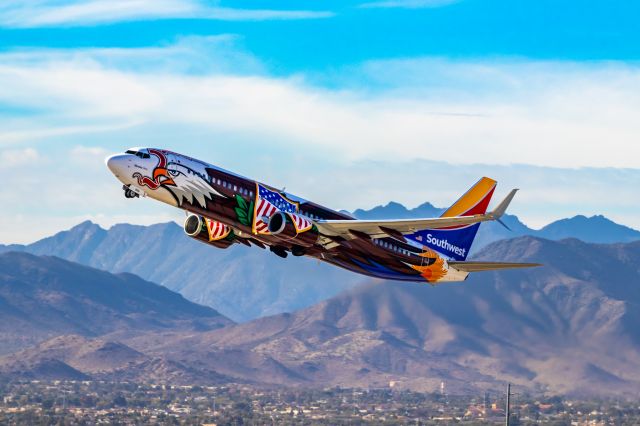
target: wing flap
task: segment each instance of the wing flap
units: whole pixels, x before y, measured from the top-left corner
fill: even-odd
[[[467,272],[476,272],[497,270],[514,269],[526,268],[543,266],[542,264],[536,263],[519,263],[497,262],[485,262],[465,261],[463,262],[452,261],[448,262],[449,266],[460,271]]]

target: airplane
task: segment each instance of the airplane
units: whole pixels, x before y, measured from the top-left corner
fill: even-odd
[[[187,211],[184,230],[188,236],[218,248],[225,249],[235,244],[266,249],[283,258],[289,256],[309,256],[360,274],[384,279],[435,284],[445,282],[464,281],[471,272],[540,266],[532,263],[479,262],[466,260],[480,224],[487,221],[500,221],[517,190],[513,190],[492,211],[486,212],[498,182],[484,176],[439,217],[419,219],[359,220],[346,213],[333,210],[262,183],[188,156],[162,149],[150,148],[131,148],[120,154],[110,156],[105,160],[108,168],[122,183],[126,198],[148,197]]]

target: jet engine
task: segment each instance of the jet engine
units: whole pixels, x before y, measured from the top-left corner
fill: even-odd
[[[184,231],[189,236],[200,241],[216,247],[226,249],[234,243],[235,237],[233,230],[229,227],[221,223],[195,214],[191,214],[186,219],[184,223]]]
[[[269,218],[268,227],[270,234],[279,240],[303,247],[311,247],[318,241],[318,231],[311,221],[303,216],[292,213],[286,213],[278,211]]]

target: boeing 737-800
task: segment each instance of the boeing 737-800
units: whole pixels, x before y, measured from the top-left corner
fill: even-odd
[[[110,156],[106,161],[108,168],[122,182],[126,198],[148,197],[185,210],[188,214],[184,224],[184,231],[189,236],[217,248],[227,248],[235,243],[267,249],[284,259],[289,254],[296,256],[310,256],[358,273],[385,279],[435,283],[465,280],[469,272],[538,266],[534,264],[466,261],[468,254],[481,222],[499,220],[516,193],[514,189],[492,212],[487,210],[497,182],[484,176],[438,218],[390,220],[357,220],[348,214],[336,211],[188,156],[161,149],[145,148],[132,148],[121,154]]]

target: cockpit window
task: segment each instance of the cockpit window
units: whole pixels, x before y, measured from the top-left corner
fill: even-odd
[[[140,158],[146,159],[150,158],[150,155],[148,153],[132,150],[128,150],[124,152],[127,154],[131,154],[135,155]]]

